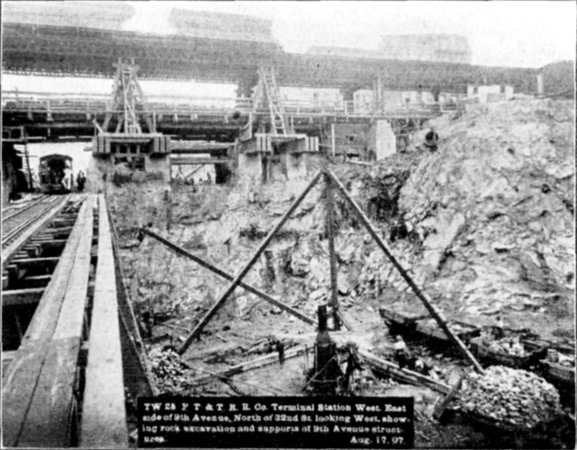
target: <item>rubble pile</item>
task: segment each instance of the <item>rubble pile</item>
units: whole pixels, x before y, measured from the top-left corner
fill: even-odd
[[[490,343],[488,347],[488,350],[510,355],[522,357],[527,356],[527,353],[524,346],[520,342],[518,338],[514,337],[508,337],[499,340],[495,340]]]
[[[513,369],[502,366],[493,366],[485,370],[483,375],[473,372],[466,377],[457,398],[457,408],[492,420],[497,423],[527,428],[531,428],[541,423],[547,423],[554,419],[561,411],[558,392],[553,386],[539,377],[527,371]]]
[[[181,358],[175,350],[171,348],[162,349],[157,347],[150,350],[148,356],[153,377],[157,388],[162,392],[174,392],[186,387],[188,378],[187,374],[188,368],[181,362]]]

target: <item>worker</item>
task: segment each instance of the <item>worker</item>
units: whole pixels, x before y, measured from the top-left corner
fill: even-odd
[[[434,128],[431,128],[429,132],[425,135],[425,140],[424,145],[432,152],[433,152],[437,151],[438,147],[438,143],[439,137]]]
[[[499,340],[504,338],[505,336],[504,327],[504,323],[501,315],[498,315],[496,318],[497,325],[493,328],[493,335],[494,339]]]
[[[401,336],[397,335],[395,339],[395,343],[393,345],[395,359],[401,370],[408,365],[410,355],[405,343]]]
[[[66,161],[62,179],[62,184],[65,190],[70,191],[72,188],[72,177],[73,175],[70,162]]]
[[[32,168],[31,173],[31,185],[30,187],[33,192],[37,191],[39,188],[39,182],[38,177],[35,171]]]
[[[77,175],[77,183],[78,191],[81,192],[83,191],[86,181],[86,175],[85,175],[83,170],[80,170]]]
[[[351,393],[352,380],[354,372],[363,368],[360,361],[358,354],[358,348],[356,344],[349,342],[346,347],[347,353],[347,364],[344,377],[342,383],[342,388],[345,393]]]

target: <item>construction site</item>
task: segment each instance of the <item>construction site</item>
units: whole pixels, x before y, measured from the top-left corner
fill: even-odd
[[[259,17],[175,7],[166,15],[166,34],[129,30],[140,10],[130,2],[86,3],[60,2],[2,2],[2,76],[18,80],[2,91],[2,447],[97,448],[176,447],[166,442],[185,442],[185,447],[292,447],[281,439],[306,431],[303,416],[282,414],[274,431],[258,425],[261,415],[188,416],[169,430],[201,428],[202,421],[222,421],[209,432],[169,441],[142,415],[144,399],[230,398],[230,402],[271,397],[279,411],[291,411],[295,398],[302,399],[301,411],[314,411],[315,439],[294,448],[575,448],[575,60],[553,62],[538,68],[474,65],[475,46],[455,34],[386,34],[374,50],[315,45],[306,53],[287,52],[274,34],[273,21]],[[410,430],[360,427],[374,416],[348,420],[346,403],[365,398],[378,411],[389,411],[387,401],[410,401]],[[154,93],[154,83],[189,82],[216,84],[215,94]],[[67,92],[57,87],[55,79],[99,81],[107,90]],[[338,429],[343,423],[356,426],[344,443]],[[22,80],[39,80],[37,91],[17,86]],[[226,430],[236,441],[219,440]]]

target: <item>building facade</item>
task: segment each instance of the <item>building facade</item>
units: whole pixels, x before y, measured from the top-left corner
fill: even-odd
[[[510,99],[514,96],[514,89],[512,86],[502,85],[482,85],[480,86],[468,86],[467,91],[467,98],[470,100],[475,100],[480,103],[484,103],[500,101],[506,101]]]
[[[456,35],[434,34],[424,34],[412,35],[389,35],[382,38],[379,50],[383,58],[395,60],[412,60],[417,61],[440,62],[464,64],[471,64],[472,54],[469,44],[466,38]]]

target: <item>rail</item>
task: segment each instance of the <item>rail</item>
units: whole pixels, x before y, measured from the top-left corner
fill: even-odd
[[[6,263],[24,244],[29,238],[41,228],[64,207],[69,197],[64,195],[61,197],[50,197],[44,198],[39,202],[32,205],[16,217],[15,216],[2,223],[3,228],[2,237],[2,269]]]
[[[46,114],[50,120],[54,114],[74,114],[90,116],[112,112],[108,108],[110,96],[102,94],[52,93],[15,90],[2,90],[2,108],[5,113],[34,113]],[[332,102],[322,102],[318,103],[298,100],[282,99],[282,107],[288,116],[323,117],[329,116],[340,117],[361,118],[433,116],[458,109],[458,104],[411,104],[390,106],[378,110],[364,103],[360,105],[352,101],[339,100]],[[228,116],[237,113],[247,115],[253,112],[252,98],[243,98],[174,96],[170,95],[155,96],[148,95],[146,99],[146,109],[138,112],[142,114],[150,114],[158,116],[187,116],[193,119],[199,115],[216,116]],[[257,114],[269,115],[268,109],[256,110]]]
[[[9,212],[7,209],[2,211],[3,212],[2,216],[2,224],[15,217],[27,211],[34,206],[39,203],[43,202],[48,197],[45,195],[41,195],[41,196],[27,204],[23,205],[19,208],[14,207]]]
[[[69,447],[77,408],[76,389],[77,362],[82,342],[85,298],[87,294],[93,222],[92,210],[85,201],[80,210],[57,266],[45,290],[13,360],[8,367],[2,391],[3,409],[3,444],[8,447]]]

